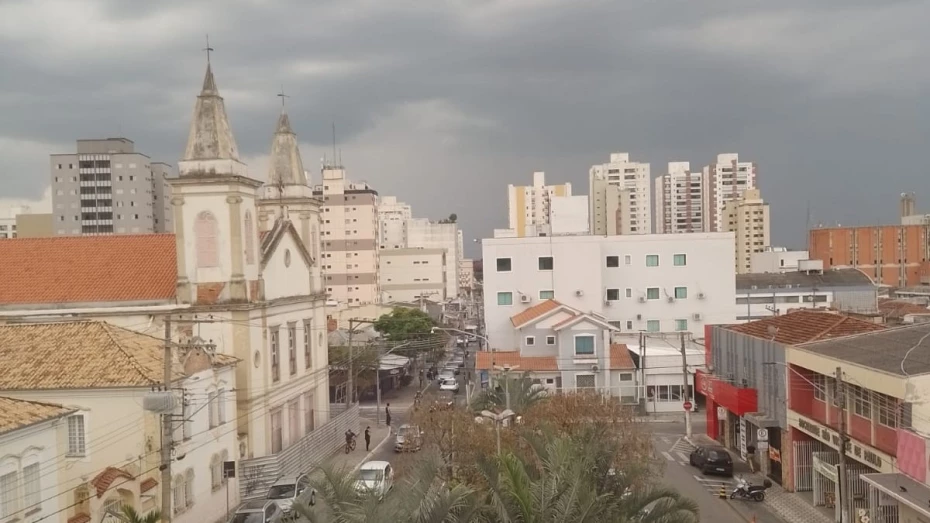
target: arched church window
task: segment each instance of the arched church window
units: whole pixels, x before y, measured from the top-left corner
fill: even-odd
[[[197,266],[200,268],[217,267],[219,265],[218,261],[218,228],[217,221],[212,213],[205,211],[198,214],[195,224]]]
[[[245,255],[247,264],[255,264],[255,234],[253,224],[252,216],[250,211],[246,211],[244,220],[245,238]]]

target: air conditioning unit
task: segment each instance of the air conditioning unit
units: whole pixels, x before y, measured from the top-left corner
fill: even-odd
[[[528,295],[521,295],[520,298],[520,302],[523,303],[530,303],[531,301],[531,297]]]
[[[642,296],[638,298],[638,300],[640,303],[644,303],[646,302],[646,298]]]
[[[641,314],[637,314],[636,317],[636,319],[640,321],[642,320],[642,316]]]
[[[581,290],[576,290],[575,293],[576,296],[579,297],[583,296],[584,294],[585,293]]]
[[[605,299],[604,302],[604,306],[606,307],[610,307],[612,302],[609,300]]]
[[[668,303],[673,303],[675,300],[675,298],[671,296],[670,295],[667,299]]]
[[[706,294],[704,292],[700,292],[697,294],[697,298],[702,300],[706,298]]]
[[[692,317],[694,321],[699,321],[702,319],[702,315],[699,313],[694,313]]]

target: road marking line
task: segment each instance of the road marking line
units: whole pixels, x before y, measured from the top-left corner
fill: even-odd
[[[674,459],[669,452],[667,452],[663,451],[662,453],[665,458],[669,461],[674,461]]]
[[[682,461],[687,462],[689,461],[689,458],[682,452],[676,452],[676,453]]]

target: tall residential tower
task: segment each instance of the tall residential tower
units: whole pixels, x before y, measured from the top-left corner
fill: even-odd
[[[648,234],[652,232],[651,216],[650,171],[649,163],[631,161],[629,153],[611,153],[609,163],[592,166],[589,172],[589,213],[590,233],[596,235],[613,235]]]

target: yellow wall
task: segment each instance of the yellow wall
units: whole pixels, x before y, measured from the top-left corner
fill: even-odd
[[[525,199],[526,192],[524,187],[515,187],[516,193],[515,197],[516,203],[516,233],[517,237],[525,237],[526,217],[526,212],[525,208],[526,204]]]

